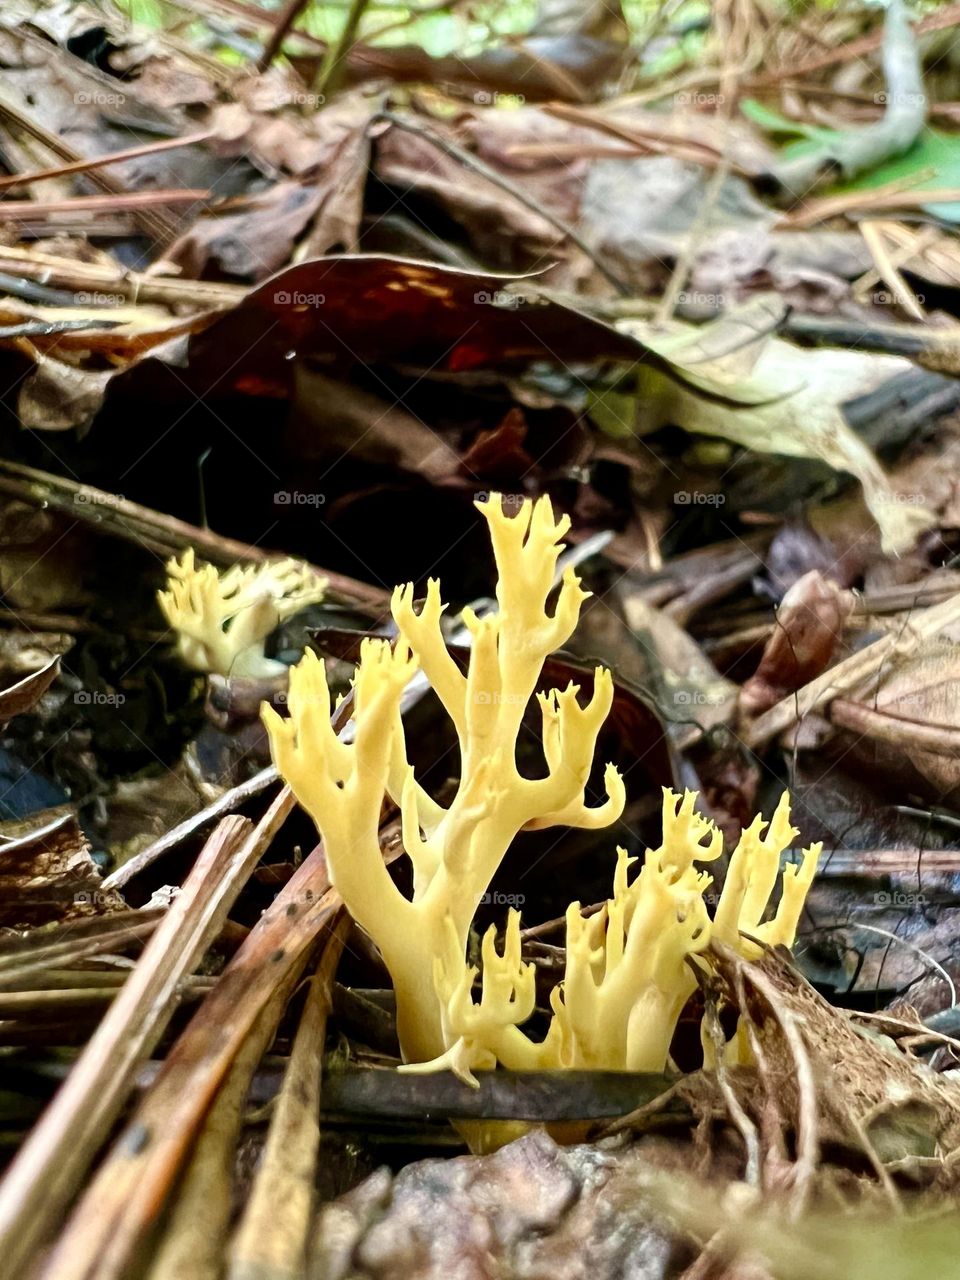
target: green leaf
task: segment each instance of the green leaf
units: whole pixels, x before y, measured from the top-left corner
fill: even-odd
[[[960,134],[951,134],[932,128],[926,128],[918,141],[908,152],[850,181],[835,186],[830,194],[842,194],[853,191],[869,190],[897,181],[902,181],[924,170],[934,169],[933,175],[921,180],[915,189],[919,191],[943,189],[949,187],[960,188]],[[951,222],[960,222],[960,202],[934,203],[922,206],[927,213]]]
[[[835,135],[836,131],[824,127],[820,127],[787,118],[773,109],[754,99],[745,99],[739,104],[743,115],[768,133],[818,141]]]

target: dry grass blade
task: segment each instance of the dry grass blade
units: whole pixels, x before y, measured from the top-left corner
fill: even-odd
[[[245,1103],[255,1070],[274,1037],[281,1016],[308,955],[304,951],[300,965],[292,968],[256,1021],[233,1064],[228,1077],[208,1113],[185,1174],[178,1187],[176,1200],[161,1242],[147,1274],[147,1280],[168,1280],[172,1277],[190,1276],[190,1280],[220,1280],[232,1206],[234,1155],[242,1128]],[[282,1202],[276,1203],[274,1214],[282,1209]],[[316,1075],[318,1058],[313,1064]]]
[[[0,990],[35,986],[37,974],[42,974],[52,966],[75,963],[103,953],[121,951],[132,942],[149,935],[164,916],[164,911],[142,910],[125,912],[78,922],[70,921],[50,930],[44,929],[39,938],[30,934],[11,945],[0,948]]]
[[[211,193],[205,189],[171,189],[104,195],[71,197],[47,202],[31,201],[3,201],[3,217],[16,221],[44,220],[54,214],[69,213],[91,213],[98,214],[129,211],[152,207],[194,203],[209,197]]]
[[[907,283],[888,251],[883,239],[880,223],[866,219],[859,223],[859,230],[873,258],[877,273],[893,294],[899,298],[905,311],[915,321],[924,322],[925,314],[915,293]]]
[[[904,190],[904,182],[893,182],[884,187],[807,201],[796,212],[782,216],[778,226],[795,229],[806,228],[831,218],[866,211],[904,209],[914,209],[934,203],[948,203],[960,200],[960,188],[916,189],[916,183],[923,178],[913,174],[910,180],[912,188]]]
[[[313,887],[325,879],[326,871],[314,856],[307,860],[251,934],[172,1050],[157,1079],[86,1190],[57,1243],[43,1274],[51,1280],[124,1279],[151,1229],[155,1227],[209,1109],[257,1018],[289,971],[295,967],[340,902],[332,890],[318,897]]]
[[[79,972],[73,975],[73,983],[50,983],[44,973],[41,987],[10,992],[0,991],[0,1018],[18,1018],[29,1012],[44,1012],[55,1014],[68,1008],[89,1008],[92,1014],[98,1007],[115,999],[128,973],[115,973],[93,970],[86,974]],[[212,979],[192,976],[183,980],[179,989],[179,1000],[198,999],[211,988]]]
[[[101,156],[69,162],[56,166],[25,173],[17,173],[0,178],[0,191],[19,186],[91,171],[109,165],[121,163],[141,157],[205,142],[214,136],[209,130],[150,143]]]
[[[311,981],[281,1090],[276,1102],[261,1165],[231,1248],[228,1280],[256,1280],[268,1275],[276,1280],[294,1280],[304,1274],[306,1248],[313,1206],[316,1166],[319,1143],[320,1069],[335,972],[352,922],[344,914],[331,931],[315,976]]]
[[[0,98],[0,115],[5,125],[12,125],[35,139],[48,152],[66,163],[81,161],[86,158],[68,145],[58,133],[45,127],[28,112],[21,109],[4,94]],[[168,212],[162,208],[157,209],[145,208],[137,213],[136,220],[143,232],[163,243],[172,237],[174,225]],[[89,171],[89,181],[105,193],[124,194],[126,189],[116,176],[97,168]],[[46,55],[50,51],[47,43],[37,33],[35,37]]]
[[[178,1002],[178,984],[190,972],[217,931],[243,881],[236,873],[238,852],[245,850],[243,839],[251,825],[242,818],[225,819],[207,842],[181,893],[158,928],[118,999],[114,1002],[64,1084],[14,1160],[0,1189],[0,1276],[13,1280],[24,1273],[37,1248],[50,1236],[131,1091],[138,1067],[148,1058]]]
[[[874,740],[888,743],[907,752],[929,751],[952,756],[960,751],[960,727],[928,723],[882,711],[850,699],[838,698],[830,702],[829,717],[832,723]]]
[[[94,1006],[111,1001],[117,996],[118,988],[114,986],[100,986],[75,989],[40,990],[0,993],[0,1019],[21,1018],[27,1013],[65,1010],[70,1008]]]
[[[825,68],[859,59],[880,47],[883,39],[882,28],[861,37],[832,48],[822,49],[799,62],[795,62],[756,76],[749,83],[750,89],[776,83],[786,78],[806,78]],[[960,4],[953,4],[928,14],[914,24],[914,32],[919,35],[960,24]]]

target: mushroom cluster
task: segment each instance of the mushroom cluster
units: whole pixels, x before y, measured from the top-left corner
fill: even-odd
[[[781,855],[795,837],[785,793],[769,826],[759,817],[743,833],[730,862],[712,920],[704,896],[712,879],[700,866],[722,854],[722,833],[695,809],[696,794],[664,792],[662,844],[646,853],[634,879],[626,850],[618,849],[612,896],[600,911],[586,917],[576,901],[567,909],[565,978],[551,994],[552,1017],[543,1039],[533,1040],[520,1028],[535,1012],[535,969],[521,958],[520,914],[511,909],[500,950],[495,926],[482,939],[482,971],[467,962],[468,939],[474,915],[510,845],[522,831],[560,825],[599,828],[616,821],[625,806],[624,784],[616,767],[605,767],[605,801],[591,807],[584,796],[598,735],[612,704],[611,673],[596,669],[591,697],[581,706],[577,685],[536,693],[545,659],[572,636],[586,594],[572,570],[565,573],[552,611],[548,606],[568,518],[555,519],[549,499],[527,502],[510,518],[495,493],[477,506],[488,521],[498,573],[497,611],[483,617],[463,611],[472,644],[465,674],[444,644],[439,582],[432,580],[418,613],[411,585],[396,589],[391,605],[399,639],[364,641],[354,683],[355,738],[344,743],[330,725],[331,701],[323,662],[310,650],[291,672],[288,719],[263,707],[275,762],[321,833],[333,882],[354,918],[378,945],[395,986],[399,1037],[407,1069],[451,1069],[470,1082],[476,1069],[592,1068],[659,1071],[665,1067],[678,1018],[696,985],[694,966],[710,963],[703,953],[713,937],[753,958],[763,943],[791,945],[821,847],[805,849],[800,865],[781,866]],[[408,761],[400,708],[402,691],[420,668],[455,726],[460,748],[460,782],[451,803],[444,808],[421,787]],[[412,897],[402,893],[383,862],[378,835],[382,803],[387,795],[401,808],[403,845],[414,870]],[[545,777],[522,777],[516,759],[522,717],[534,696],[540,706]],[[778,909],[765,921],[778,879],[782,886]]]

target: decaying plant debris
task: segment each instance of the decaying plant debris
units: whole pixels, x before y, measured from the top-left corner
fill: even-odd
[[[769,0],[693,5],[418,6],[13,0],[0,16],[0,1134],[0,1280],[228,1280],[627,1275],[647,1280],[912,1280],[956,1271],[960,1153],[960,773],[960,337],[958,4],[794,6]]]

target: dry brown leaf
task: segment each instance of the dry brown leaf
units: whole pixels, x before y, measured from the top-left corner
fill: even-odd
[[[17,682],[0,691],[0,723],[31,710],[57,678],[60,671],[60,660],[58,656],[50,660],[44,667],[25,676]]]
[[[748,716],[758,714],[823,672],[829,665],[841,639],[843,627],[853,608],[854,596],[816,570],[811,570],[791,586],[784,597],[757,670],[743,685],[740,695],[740,708]]]

